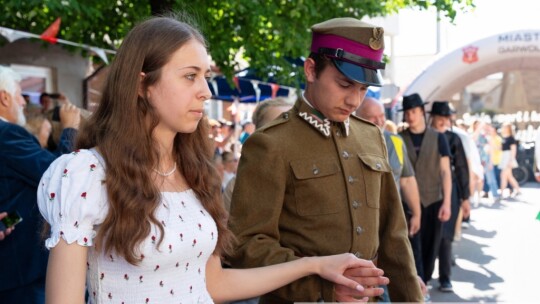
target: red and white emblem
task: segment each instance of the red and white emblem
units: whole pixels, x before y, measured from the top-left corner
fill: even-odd
[[[477,51],[478,53],[478,47],[470,46],[468,46],[462,49],[463,53],[463,56],[462,61],[465,63],[471,64],[478,61],[478,56]]]

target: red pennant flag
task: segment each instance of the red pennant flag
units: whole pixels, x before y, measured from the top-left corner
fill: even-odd
[[[59,16],[40,36],[42,40],[55,44],[57,42],[57,38],[56,37],[59,31],[61,20]]]
[[[279,85],[274,83],[270,83],[271,88],[272,92],[272,98],[275,98],[277,95],[277,93],[280,87]]]
[[[235,76],[234,78],[233,76],[233,81],[235,85],[235,86],[240,92],[240,85],[239,80],[237,76]]]

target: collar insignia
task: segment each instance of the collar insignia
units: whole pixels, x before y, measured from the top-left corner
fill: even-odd
[[[305,112],[299,112],[299,116],[301,117],[307,122],[318,130],[324,135],[327,137],[331,136],[330,135],[330,128],[331,124],[329,120],[325,118],[322,120],[314,114]]]

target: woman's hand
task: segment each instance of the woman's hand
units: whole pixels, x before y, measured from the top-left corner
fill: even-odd
[[[383,292],[382,288],[377,288],[381,285],[385,285],[389,283],[389,279],[383,276],[384,272],[375,266],[371,261],[360,259],[349,253],[331,256],[317,257],[319,261],[316,273],[323,278],[335,283],[335,293],[337,301],[346,302],[368,301],[368,297],[380,296]]]

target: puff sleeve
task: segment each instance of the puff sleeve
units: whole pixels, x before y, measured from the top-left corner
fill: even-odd
[[[50,249],[56,245],[62,237],[68,244],[75,242],[83,246],[92,246],[96,234],[95,227],[103,222],[108,210],[106,188],[104,183],[105,177],[105,170],[94,154],[88,150],[81,150],[62,156],[53,162],[42,177],[37,191],[38,206],[42,215],[51,227],[50,236],[45,242],[45,246]]]

